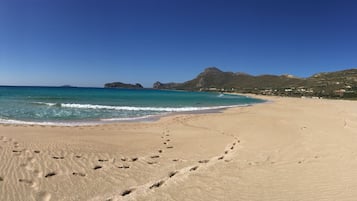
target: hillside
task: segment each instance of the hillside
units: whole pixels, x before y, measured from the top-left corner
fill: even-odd
[[[352,98],[357,97],[357,69],[352,69],[334,72],[320,73],[307,78],[299,78],[289,75],[265,75],[255,76],[243,73],[224,72],[215,67],[208,67],[194,79],[181,83],[172,83],[164,84],[157,81],[152,88],[159,89],[172,89],[198,91],[221,91],[232,92],[249,93],[273,95],[300,96],[315,96],[332,98],[337,97]]]

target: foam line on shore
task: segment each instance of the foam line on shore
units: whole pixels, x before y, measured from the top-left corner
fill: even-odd
[[[235,105],[221,106],[199,107],[143,107],[125,106],[121,106],[99,105],[88,104],[66,103],[54,103],[36,102],[36,104],[47,105],[53,107],[75,108],[82,109],[93,109],[116,110],[137,111],[147,111],[168,112],[182,112],[197,111],[204,110],[221,109],[234,107],[241,106],[248,106],[248,104]]]

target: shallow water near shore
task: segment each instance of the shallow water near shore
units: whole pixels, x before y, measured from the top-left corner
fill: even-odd
[[[76,88],[54,87],[3,87],[0,87],[0,123],[17,124],[72,125],[86,125],[122,121],[134,121],[146,120],[169,114],[181,112],[189,113],[194,112],[208,112],[232,107],[249,105],[264,102],[263,100],[251,98],[245,96],[214,93],[175,91],[143,89],[118,89],[96,88]]]

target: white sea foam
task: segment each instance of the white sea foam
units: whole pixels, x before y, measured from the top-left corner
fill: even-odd
[[[35,102],[35,104],[46,105],[52,107],[78,108],[81,109],[91,109],[95,110],[99,109],[110,110],[135,111],[145,111],[162,112],[161,114],[140,116],[138,117],[126,117],[110,118],[102,119],[87,121],[73,121],[69,122],[47,121],[28,121],[9,119],[4,119],[0,118],[0,124],[6,124],[29,125],[33,125],[56,126],[69,126],[67,127],[76,126],[87,126],[103,124],[112,122],[129,121],[138,121],[152,118],[167,114],[174,112],[193,112],[209,110],[215,110],[236,107],[242,107],[249,106],[249,104],[236,105],[224,106],[202,107],[179,107],[175,108],[171,107],[143,107],[121,106],[109,106],[103,105],[81,104],[75,104],[63,103],[61,104],[57,103]]]
[[[35,125],[52,126],[69,126],[67,127],[76,126],[82,126],[97,125],[101,123],[96,122],[59,122],[41,122],[25,121],[9,119],[1,119],[0,117],[0,124],[8,124],[25,125]]]
[[[34,104],[42,105],[53,106],[61,106],[61,104],[59,103],[53,103],[39,102],[34,102]]]
[[[36,104],[41,104],[51,106],[59,106],[64,108],[68,108],[89,109],[97,109],[112,110],[133,111],[143,111],[164,112],[187,112],[194,111],[209,110],[222,109],[240,106],[248,106],[248,104],[240,105],[221,106],[201,107],[145,107],[123,106],[116,106],[100,105],[86,104],[66,103],[62,103],[60,104],[56,103],[52,103],[36,102]]]
[[[106,122],[124,121],[133,121],[142,120],[149,119],[154,117],[158,117],[161,115],[145,115],[147,116],[133,117],[113,118],[101,119],[101,121]]]
[[[99,125],[113,122],[130,121],[148,120],[151,118],[158,117],[161,115],[145,115],[147,116],[133,117],[113,118],[102,119],[98,120],[78,122],[79,121],[69,122],[53,122],[49,121],[39,122],[29,121],[25,121],[10,119],[4,119],[0,118],[0,124],[24,125],[32,125],[53,126],[63,126],[67,127],[82,126],[88,126]]]

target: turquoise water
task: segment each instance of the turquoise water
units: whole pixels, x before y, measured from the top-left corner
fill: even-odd
[[[154,90],[144,89],[140,90],[120,89],[92,88],[72,88],[50,87],[0,87],[0,123],[47,124],[79,124],[141,119],[175,112],[185,112],[200,111],[225,108],[236,106],[243,106],[263,102],[262,100],[249,98],[244,96],[199,92],[169,91]]]

